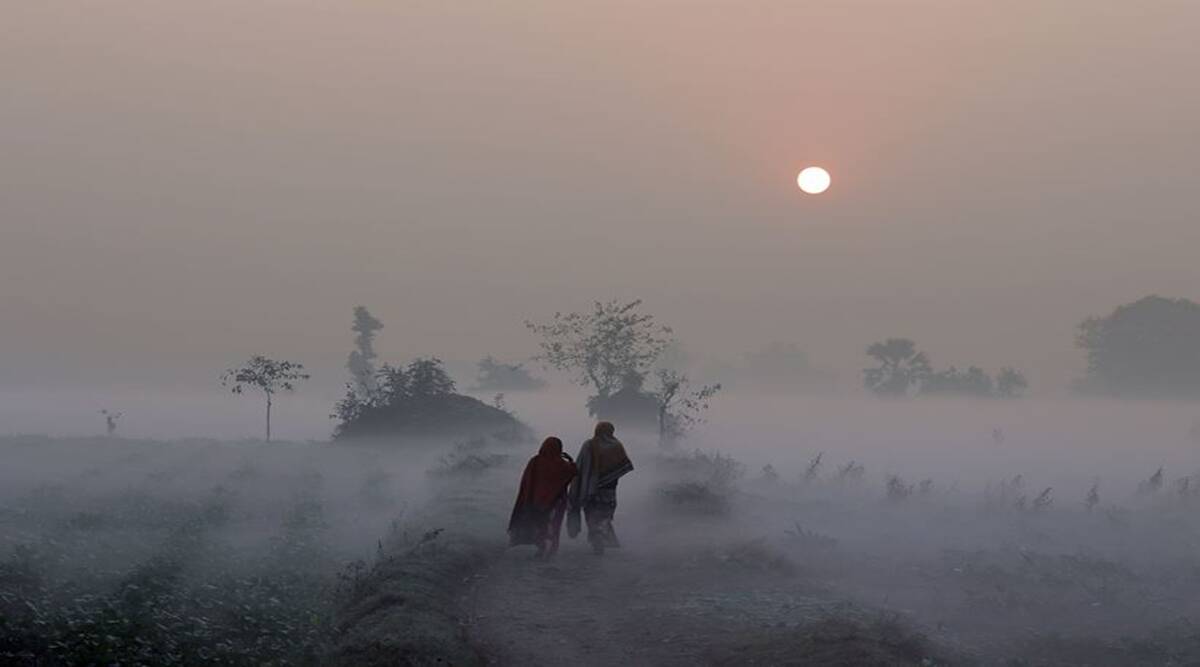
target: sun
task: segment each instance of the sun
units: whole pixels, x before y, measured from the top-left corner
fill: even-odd
[[[801,190],[807,194],[819,194],[825,192],[830,185],[831,181],[830,175],[825,169],[815,166],[811,166],[802,170],[797,177],[797,183]]]

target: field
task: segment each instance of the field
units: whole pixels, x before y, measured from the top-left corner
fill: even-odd
[[[556,561],[537,564],[522,549],[505,550],[503,530],[520,467],[530,451],[479,443],[425,443],[422,447],[375,449],[326,444],[14,437],[0,439],[0,662],[20,664],[430,664],[447,657],[459,664],[1112,664],[1192,664],[1200,660],[1200,564],[1200,479],[1185,465],[1194,450],[1184,437],[1113,464],[1120,427],[1145,431],[1161,412],[1079,421],[1074,428],[1095,433],[1096,455],[1044,447],[1030,433],[1070,440],[1031,416],[992,441],[993,416],[975,420],[972,465],[947,461],[936,430],[929,429],[932,446],[882,451],[837,447],[836,437],[879,438],[872,430],[889,421],[897,441],[913,441],[920,420],[889,406],[845,436],[829,428],[790,449],[781,447],[759,414],[751,444],[729,440],[736,428],[714,427],[696,439],[701,449],[658,454],[638,434],[625,434],[638,468],[623,484],[616,522],[625,548],[595,559],[579,541],[567,541]]]

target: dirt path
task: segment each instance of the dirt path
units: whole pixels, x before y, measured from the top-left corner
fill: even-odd
[[[528,550],[510,550],[492,566],[475,576],[471,605],[470,633],[473,641],[494,665],[695,665],[722,661],[748,640],[770,632],[779,633],[830,614],[834,606],[813,595],[789,573],[747,569],[750,564],[720,554],[700,551],[692,555],[651,554],[628,548],[595,557],[582,544],[570,542],[552,563],[532,561]]]

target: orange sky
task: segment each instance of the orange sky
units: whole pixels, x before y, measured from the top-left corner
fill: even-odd
[[[1148,293],[1200,298],[1195,155],[1200,154],[1200,90],[1194,85],[1200,5],[1189,2],[783,2],[461,3],[427,2],[40,2],[8,7],[0,32],[0,274],[0,371],[22,379],[46,367],[94,368],[117,380],[156,367],[185,377],[262,350],[337,369],[349,345],[350,307],[363,302],[389,325],[380,346],[387,355],[525,356],[534,349],[520,322],[610,297],[642,297],[699,354],[734,358],[771,340],[793,341],[852,380],[866,343],[890,335],[912,336],[941,364],[1017,365],[1045,386],[1063,386],[1080,361],[1070,342],[1077,320]],[[798,195],[794,173],[813,161],[831,169],[835,185],[821,198]]]

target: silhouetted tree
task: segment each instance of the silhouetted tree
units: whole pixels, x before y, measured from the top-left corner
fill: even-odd
[[[118,421],[122,417],[122,413],[110,411],[106,409],[103,409],[98,412],[105,416],[106,428],[106,433],[108,437],[113,437],[116,433]]]
[[[232,393],[241,394],[248,387],[262,391],[266,399],[266,441],[271,441],[271,414],[274,395],[279,392],[293,392],[297,383],[311,376],[303,372],[303,365],[295,362],[275,360],[257,354],[239,367],[228,369],[222,376],[222,385],[231,388]]]
[[[960,371],[952,365],[948,370],[928,373],[921,382],[920,393],[924,395],[950,395],[980,397],[980,398],[993,396],[994,383],[991,377],[979,367],[971,366],[965,371]]]
[[[1086,378],[1080,383],[1082,389],[1092,392],[1120,396],[1161,397],[1179,397],[1200,395],[1200,305],[1186,299],[1170,299],[1157,296],[1149,296],[1135,302],[1118,307],[1109,316],[1088,318],[1080,324],[1076,344],[1086,351],[1088,366]]]
[[[648,370],[671,341],[669,328],[656,324],[652,315],[639,313],[640,300],[623,303],[614,300],[607,302],[595,302],[592,311],[585,313],[556,313],[551,321],[540,324],[526,321],[527,328],[540,337],[541,354],[536,358],[551,367],[574,373],[579,384],[592,387],[601,399],[607,398],[624,385],[631,373],[644,378]]]
[[[442,360],[432,357],[425,359],[418,359],[411,362],[406,370],[408,385],[408,391],[411,396],[423,397],[445,395],[454,393],[456,385],[442,366]]]
[[[1000,371],[996,378],[996,395],[1002,398],[1013,398],[1021,396],[1028,387],[1028,382],[1022,373],[1010,367],[1004,367]]]
[[[656,374],[658,385],[651,394],[656,400],[659,443],[660,447],[667,448],[671,447],[692,428],[703,421],[703,412],[708,409],[710,400],[721,388],[720,384],[705,385],[693,391],[687,376],[669,369],[657,369]]]
[[[371,315],[366,307],[357,305],[354,309],[354,322],[351,329],[356,333],[355,348],[349,355],[346,365],[351,374],[353,389],[362,399],[368,399],[376,389],[374,361],[377,355],[374,349],[374,339],[378,331],[383,329],[383,323]]]
[[[864,369],[864,383],[867,389],[881,396],[905,396],[912,387],[917,387],[932,373],[929,361],[925,354],[916,350],[915,344],[912,340],[900,338],[889,338],[883,342],[871,344],[866,350],[866,354],[880,363],[878,367]]]
[[[523,364],[511,364],[501,362],[489,355],[477,363],[478,370],[475,391],[533,391],[543,388],[546,384],[544,380],[532,376]]]
[[[456,394],[456,385],[437,358],[421,358],[402,366],[382,365],[376,374],[377,390],[370,400],[361,400],[351,391],[336,406],[331,417],[339,421],[335,429],[334,438],[414,436],[458,434],[471,435],[493,435],[520,439],[529,436],[528,431],[503,405],[501,398],[496,406],[490,406],[472,397]]]

